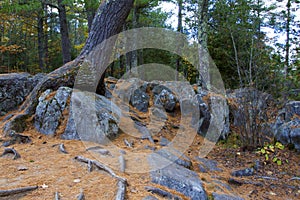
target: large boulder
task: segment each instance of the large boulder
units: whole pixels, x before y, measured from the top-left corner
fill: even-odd
[[[237,127],[242,126],[244,126],[248,119],[249,115],[248,113],[251,113],[259,115],[260,120],[263,121],[267,121],[270,119],[270,115],[269,117],[266,112],[269,107],[274,106],[275,102],[272,96],[272,95],[262,92],[254,88],[241,88],[231,91],[227,91],[228,102],[229,102],[230,113],[232,117],[233,125]]]
[[[86,92],[76,93],[78,92],[72,94],[73,90],[71,88],[61,87],[56,91],[52,92],[51,90],[47,90],[40,96],[38,105],[36,109],[34,125],[39,132],[47,135],[52,134],[56,134],[62,123],[64,120],[66,123],[66,127],[61,127],[64,129],[61,138],[70,140],[75,139],[79,139],[87,141],[93,141],[101,143],[107,141],[107,139],[112,139],[118,136],[119,132],[118,124],[119,120],[120,112],[118,107],[105,97]],[[95,130],[91,129],[95,127]]]
[[[153,171],[149,172],[153,183],[160,185],[179,192],[193,200],[207,200],[208,198],[202,182],[194,171],[192,171],[175,163],[170,164],[171,161],[167,160],[163,157],[155,153],[149,155],[148,160],[151,167],[153,167]]]
[[[290,144],[294,145],[295,149],[299,150],[300,152],[300,101],[291,101],[286,104],[282,110],[280,110],[275,122],[273,126],[274,135],[276,139],[285,145]]]
[[[38,74],[34,76],[31,75],[27,73],[14,73],[10,74],[0,74],[0,116],[4,115],[8,112],[17,109],[19,105],[23,102],[32,90],[34,87],[44,76],[43,74]]]

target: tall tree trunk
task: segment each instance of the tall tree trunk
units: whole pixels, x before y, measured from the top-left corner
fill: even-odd
[[[60,24],[61,40],[62,54],[63,58],[63,62],[64,64],[70,61],[71,61],[71,45],[69,37],[69,33],[67,21],[66,9],[64,3],[63,5],[63,0],[58,0],[57,3],[58,3],[59,19]]]
[[[44,58],[45,68],[47,69],[49,65],[49,55],[48,40],[49,40],[48,31],[45,31],[47,32],[44,35]],[[42,6],[44,11],[44,15],[46,18],[44,21],[45,26],[46,30],[47,30],[48,27],[48,6],[44,3],[42,3]]]
[[[199,69],[199,81],[202,81],[197,83],[200,84],[208,89],[209,89],[210,85],[209,74],[209,62],[208,53],[207,40],[208,34],[207,29],[208,25],[208,0],[198,0],[198,33],[199,53],[199,60],[200,64]]]
[[[178,0],[178,17],[177,32],[183,33],[181,32],[183,32],[182,19],[183,1],[183,0]],[[179,77],[180,60],[181,60],[180,56],[175,56],[177,57],[176,59],[176,63],[175,80],[177,81]],[[177,44],[179,45],[178,49],[179,49],[183,46],[181,44]]]
[[[85,10],[87,14],[88,28],[88,32],[90,32],[92,25],[93,20],[97,10],[97,6],[95,6],[99,4],[99,1],[97,0],[84,0],[85,8]]]
[[[44,70],[44,30],[43,25],[44,27],[43,18],[43,14],[40,14],[38,18],[38,28],[37,26],[38,32],[38,51],[39,63],[39,67],[43,72]]]
[[[135,5],[133,9],[132,23],[132,27],[134,28],[138,28],[138,22],[139,18],[138,13],[138,7]],[[132,62],[131,66],[133,67],[137,67],[138,65],[138,51],[136,50],[134,51],[132,51],[131,64]],[[134,42],[133,46],[135,50],[136,43]],[[136,35],[133,36],[136,38]]]
[[[285,54],[285,58],[284,75],[284,76],[286,80],[288,76],[289,64],[290,58],[289,60],[290,44],[290,30],[291,14],[291,0],[288,0],[286,7],[287,8],[286,25],[286,37]]]

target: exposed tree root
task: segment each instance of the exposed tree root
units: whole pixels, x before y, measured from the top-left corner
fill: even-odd
[[[38,188],[38,186],[30,186],[28,187],[20,188],[8,190],[0,190],[0,197],[3,197],[17,194],[27,192],[34,190]]]
[[[14,160],[19,159],[17,158],[21,158],[20,154],[13,148],[5,148],[3,153],[2,153],[1,157],[7,154],[14,154],[13,159]]]

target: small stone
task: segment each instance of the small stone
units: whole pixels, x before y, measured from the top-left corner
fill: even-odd
[[[25,171],[29,169],[25,166],[20,166],[16,169],[18,169],[18,171]]]
[[[231,173],[232,176],[252,176],[254,173],[254,168],[245,168],[247,169],[238,170]]]
[[[80,179],[76,179],[72,181],[75,183],[78,183],[82,181]]]

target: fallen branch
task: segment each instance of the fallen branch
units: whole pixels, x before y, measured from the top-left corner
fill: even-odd
[[[28,187],[20,188],[8,190],[0,190],[0,197],[3,197],[17,194],[27,192],[34,190],[38,188],[38,186],[32,186]]]
[[[117,194],[115,200],[123,200],[125,199],[126,187],[126,183],[122,181],[119,180],[118,183],[118,189]]]
[[[112,169],[105,165],[97,161],[86,158],[82,156],[77,156],[76,155],[75,160],[89,164],[88,163],[90,162],[91,163],[101,170],[105,171],[110,174],[110,175],[118,180],[123,182],[126,183],[127,181],[126,179],[119,176],[114,173]]]
[[[14,154],[13,160],[20,158],[21,158],[20,154],[13,148],[5,148],[3,153],[2,153],[1,157],[7,154]]]

